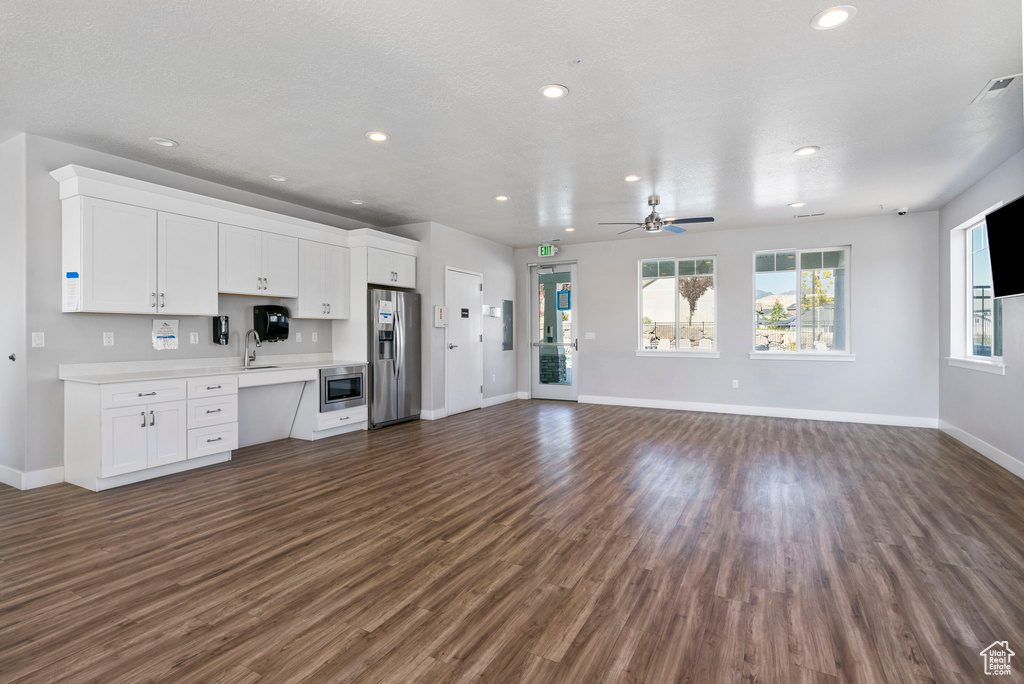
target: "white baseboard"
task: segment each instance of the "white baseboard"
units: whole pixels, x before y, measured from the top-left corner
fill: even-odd
[[[23,484],[23,473],[20,471],[4,465],[0,465],[0,483],[2,483],[18,489],[24,489]]]
[[[578,402],[585,403],[718,413],[839,422],[845,422],[927,428],[938,428],[938,418],[804,409],[708,403],[598,396],[594,395],[579,395]]]
[[[0,482],[22,490],[32,489],[58,483],[65,482],[63,466],[53,468],[24,472],[6,466],[0,465]]]
[[[954,438],[978,452],[987,458],[1020,478],[1024,480],[1024,462],[977,437],[945,421],[939,421],[939,429]]]
[[[508,394],[500,395],[483,399],[483,408],[485,408],[518,399],[519,397],[518,393],[510,393]]]
[[[518,392],[517,393],[517,398],[520,399],[530,399],[530,392],[520,391]]]
[[[443,408],[430,411],[421,410],[420,419],[425,420],[438,420],[447,417],[448,413],[446,408]]]

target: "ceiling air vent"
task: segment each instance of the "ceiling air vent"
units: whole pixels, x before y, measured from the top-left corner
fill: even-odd
[[[1012,84],[1019,80],[1021,74],[1017,74],[990,80],[978,95],[973,99],[972,104],[1000,99],[1007,91]]]
[[[824,216],[826,212],[821,212],[819,213],[808,214],[798,215],[794,215],[794,218],[804,218],[817,217]]]

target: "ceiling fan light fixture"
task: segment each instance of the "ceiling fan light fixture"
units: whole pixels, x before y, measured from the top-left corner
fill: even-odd
[[[849,5],[843,5],[830,8],[816,14],[811,20],[811,25],[814,29],[821,30],[827,30],[835,28],[847,22],[855,16],[857,12],[856,7]]]
[[[813,155],[820,151],[820,147],[816,146],[805,146],[799,148],[794,151],[794,154],[798,156],[808,156]]]
[[[549,84],[540,88],[540,93],[545,97],[549,99],[561,99],[569,94],[568,88],[560,84]]]

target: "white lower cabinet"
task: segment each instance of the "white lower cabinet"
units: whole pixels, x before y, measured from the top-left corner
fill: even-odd
[[[199,458],[209,455],[236,449],[238,445],[238,427],[236,422],[227,424],[188,430],[188,458],[192,459]]]
[[[185,400],[163,403],[103,410],[101,446],[102,454],[102,477],[107,477],[184,460],[187,455],[186,433],[187,429]]]
[[[185,460],[187,456],[187,433],[186,402],[171,402],[164,404],[158,404],[148,407],[150,419],[148,439],[147,467],[155,467]]]

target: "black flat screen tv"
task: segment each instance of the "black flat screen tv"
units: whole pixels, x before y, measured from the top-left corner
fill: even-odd
[[[993,296],[997,298],[1024,296],[1024,253],[1021,249],[1021,245],[1024,240],[1024,197],[1020,197],[986,216],[987,235],[989,244],[993,283]]]

